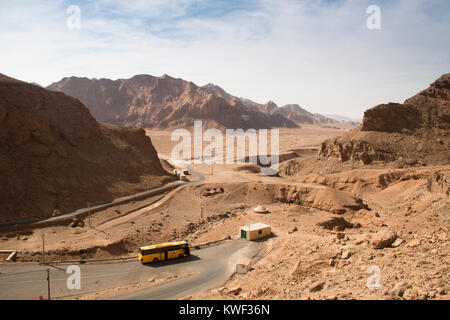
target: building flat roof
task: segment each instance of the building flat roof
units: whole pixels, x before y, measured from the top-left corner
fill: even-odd
[[[270,226],[260,222],[256,223],[250,224],[249,225],[241,226],[240,228],[245,231],[252,231],[266,228]]]
[[[152,245],[140,247],[141,250],[146,250],[160,248],[170,246],[174,246],[187,244],[187,242],[185,241],[178,241],[176,242],[171,242],[163,243]]]
[[[251,259],[249,258],[243,258],[239,260],[237,264],[242,265],[247,265],[247,266],[251,264]]]

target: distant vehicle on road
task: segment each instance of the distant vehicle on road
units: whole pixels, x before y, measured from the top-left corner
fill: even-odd
[[[179,179],[182,181],[187,181],[187,178],[185,174],[181,173],[179,176]]]
[[[151,262],[164,261],[169,259],[180,258],[186,257],[190,255],[190,249],[189,244],[185,241],[179,241],[175,242],[170,242],[141,247],[139,249],[139,254],[138,258],[143,264]]]

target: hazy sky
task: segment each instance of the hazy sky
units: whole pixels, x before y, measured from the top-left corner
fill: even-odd
[[[272,100],[280,106],[295,102],[310,111],[326,114],[337,114],[361,118],[364,110],[381,103],[401,102],[426,87],[438,77],[450,71],[450,0],[321,0],[252,0],[248,1],[212,0],[98,0],[72,1],[56,0],[42,1],[0,0],[0,49],[1,73],[23,80],[48,85],[66,76],[80,76],[92,78],[129,78],[136,74],[169,75],[192,81],[198,85],[214,83],[232,94],[262,103]],[[368,30],[366,22],[370,15],[366,11],[369,5],[377,5],[381,10],[381,30]],[[72,15],[66,11],[71,4],[80,7],[80,29],[70,29],[66,22]]]

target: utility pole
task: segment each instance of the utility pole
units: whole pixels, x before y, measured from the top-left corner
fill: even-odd
[[[48,268],[47,270],[47,274],[48,290],[48,300],[52,299],[51,298],[50,289],[50,272]]]
[[[45,241],[44,239],[45,235],[46,234],[42,233],[42,251],[43,261],[45,264]]]
[[[88,219],[89,227],[92,228],[91,223],[91,218],[90,209],[91,203],[89,202],[87,203],[88,207]]]
[[[200,195],[201,209],[200,211],[201,219],[203,219],[203,202],[202,195]]]
[[[214,174],[214,164],[216,157],[215,150],[213,150],[212,167],[211,165],[212,171],[212,177]]]

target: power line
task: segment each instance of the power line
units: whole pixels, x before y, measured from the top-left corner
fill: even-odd
[[[15,273],[0,273],[0,277],[3,277],[13,275],[27,274],[32,273],[40,272],[44,272],[46,270],[36,270],[32,271],[28,271]]]

